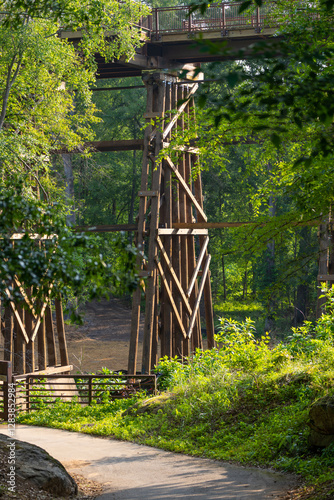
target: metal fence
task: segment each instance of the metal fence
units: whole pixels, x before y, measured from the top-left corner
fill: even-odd
[[[16,413],[23,412],[27,412],[51,406],[60,401],[67,403],[75,402],[81,405],[102,404],[117,399],[129,398],[135,395],[140,391],[144,391],[148,394],[155,394],[157,389],[156,380],[156,375],[86,375],[65,375],[61,374],[47,375],[37,375],[30,374],[13,376],[12,380],[15,387],[16,407]],[[1,400],[5,403],[4,399]]]
[[[276,27],[288,20],[293,18],[293,9],[286,13],[282,12],[278,15],[276,11],[276,2],[266,1],[261,7],[251,6],[246,10],[239,14],[239,9],[242,2],[225,2],[209,5],[203,14],[198,10],[191,12],[191,6],[182,6],[158,8],[152,9],[152,15],[142,19],[140,24],[145,31],[157,40],[162,34],[185,33],[194,33],[219,30],[224,34],[230,30],[244,30],[250,28],[260,32],[263,28],[272,27]],[[302,0],[298,0],[293,2],[294,11],[298,11],[307,9],[307,3]]]

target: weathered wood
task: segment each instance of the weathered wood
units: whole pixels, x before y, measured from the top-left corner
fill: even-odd
[[[192,314],[189,324],[189,328],[187,333],[187,337],[190,338],[195,324],[196,318],[197,313],[202,295],[207,277],[210,263],[211,257],[209,254],[206,259],[203,271],[203,275],[200,283],[198,293]]]
[[[4,333],[4,360],[7,361],[13,362],[13,338],[14,328],[13,315],[11,310],[8,306],[5,308],[4,319],[5,326]]]
[[[215,347],[215,344],[214,333],[215,335],[213,314],[212,295],[211,288],[210,273],[208,272],[205,282],[204,289],[204,295],[205,317],[207,336],[207,341],[209,350],[210,349]],[[203,206],[202,183],[200,172],[198,174],[194,182],[195,190],[195,194],[202,208]],[[205,244],[205,240],[201,235],[199,238],[201,247]],[[199,213],[197,213],[197,217],[199,222],[203,222]],[[208,255],[208,250],[205,253],[206,258]]]
[[[159,236],[157,238],[157,243],[160,249],[162,255],[166,263],[170,273],[173,279],[173,281],[177,289],[189,314],[193,313],[191,309],[185,293],[179,280],[173,268],[172,264],[166,251]]]
[[[157,191],[151,191],[153,190],[149,191],[150,190],[146,191],[139,191],[138,196],[141,197],[149,197],[158,196],[159,194],[159,192]]]
[[[74,229],[79,232],[97,232],[95,233],[104,232],[108,232],[129,231],[137,231],[139,227],[135,224],[117,224],[115,225],[106,225],[84,226],[76,226]]]
[[[205,239],[199,255],[195,269],[194,269],[192,277],[191,277],[188,289],[186,293],[186,295],[188,298],[191,294],[197,277],[201,267],[204,256],[206,255],[209,239],[207,236]]]
[[[15,316],[14,325],[15,334],[14,355],[14,365],[13,369],[15,373],[25,373],[26,367],[26,343],[22,334],[21,328]],[[22,307],[17,307],[17,311],[22,323],[24,324],[24,311]]]
[[[141,289],[139,286],[133,295],[131,322],[130,342],[128,364],[128,373],[136,374],[137,363],[139,331],[141,304]],[[139,201],[138,227],[137,240],[136,244],[139,251],[137,256],[136,263],[137,269],[141,269],[143,263],[144,245],[145,215],[147,207],[147,197],[141,197]],[[149,164],[148,153],[149,155],[149,139],[152,129],[151,125],[149,123],[145,129],[144,138],[144,147],[142,163],[141,186],[141,191],[146,191],[148,186]],[[151,80],[146,81],[147,93],[146,111],[149,112],[153,110],[153,81]],[[149,270],[150,277],[153,271]]]
[[[45,319],[43,319],[40,323],[39,325],[37,337],[37,342],[38,364],[38,369],[41,370],[46,369],[47,365],[47,358],[46,337],[46,330]]]
[[[96,141],[90,142],[85,144],[85,148],[88,148],[100,152],[114,152],[123,151],[144,150],[144,139],[131,139],[129,140],[102,141]]]
[[[29,341],[26,346],[26,372],[29,373],[34,371],[35,369],[35,346],[33,341]],[[33,317],[30,311],[25,311],[25,326],[28,338],[30,339],[32,334],[33,328]]]
[[[158,228],[160,205],[160,196],[151,198],[151,208],[150,231],[148,245],[148,266],[152,268],[153,275],[147,279],[147,285],[146,300],[144,330],[143,345],[142,373],[150,374],[151,370],[152,336],[153,334],[154,307],[154,298],[157,275],[154,263],[157,252],[155,237]],[[158,79],[156,90],[155,88],[156,98],[154,104],[156,107],[156,111],[164,112],[165,100],[165,83]],[[152,174],[152,190],[159,191],[161,180],[161,171],[162,167],[161,163],[155,163]],[[155,158],[157,158],[161,149],[162,136],[160,132],[157,128],[155,135]]]
[[[202,208],[199,204],[189,187],[188,183],[187,182],[187,178],[182,176],[181,172],[178,171],[178,170],[172,161],[168,156],[166,160],[169,166],[172,170],[178,180],[180,184],[180,185],[194,205],[196,209],[201,215],[202,219],[206,222],[207,218]]]
[[[166,235],[179,236],[183,235],[184,236],[191,236],[198,235],[207,236],[208,234],[208,230],[206,229],[174,229],[164,228],[160,228],[156,231],[158,235]]]
[[[175,302],[174,302],[172,294],[168,286],[168,285],[165,274],[163,270],[160,262],[156,259],[155,261],[159,271],[159,273],[164,283],[165,288],[167,292],[168,298],[173,309],[173,311],[178,322],[180,328],[184,337],[185,339],[186,337],[186,332],[183,325],[182,320],[179,315]]]
[[[188,105],[188,101],[192,95],[196,92],[198,88],[198,84],[197,83],[192,85],[192,87],[190,91],[185,98],[186,100],[178,109],[176,113],[173,117],[168,125],[164,130],[162,136],[164,140],[169,134],[171,130],[187,106]]]
[[[65,328],[63,314],[62,304],[60,299],[55,299],[55,304],[56,320],[58,337],[60,354],[60,361],[62,366],[69,365],[69,361],[68,354],[66,338],[65,333]]]
[[[334,275],[330,274],[327,274],[323,275],[318,275],[317,278],[318,281],[324,281],[322,282],[329,281],[334,281]]]
[[[53,366],[57,366],[57,354],[53,322],[51,306],[50,304],[46,309],[45,316],[46,338],[47,342],[48,364]]]

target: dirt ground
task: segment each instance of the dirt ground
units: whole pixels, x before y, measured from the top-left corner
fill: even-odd
[[[66,325],[66,332],[69,355],[69,360],[73,367],[73,373],[80,372],[84,373],[100,371],[104,367],[114,370],[127,370],[129,349],[131,320],[131,308],[119,299],[115,298],[109,300],[95,301],[87,304],[83,312],[84,324],[80,326]],[[138,356],[138,365],[140,367],[142,351],[143,318],[142,316],[140,326]]]

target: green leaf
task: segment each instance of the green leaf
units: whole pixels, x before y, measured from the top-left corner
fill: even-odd
[[[276,133],[272,133],[270,139],[271,137],[271,141],[277,149],[278,148],[279,148],[281,144],[281,139]]]
[[[247,0],[241,4],[239,8],[238,13],[240,14],[246,10],[247,10],[247,8],[251,6],[252,2],[252,0]]]

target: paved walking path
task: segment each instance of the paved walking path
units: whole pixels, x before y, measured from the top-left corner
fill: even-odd
[[[69,472],[80,474],[90,479],[104,484],[104,492],[97,500],[164,500],[168,499],[179,500],[261,500],[286,498],[286,492],[295,485],[294,477],[255,468],[245,468],[207,459],[196,458],[164,451],[154,448],[116,440],[60,430],[20,425],[16,430],[16,439],[33,443],[43,448],[63,463]],[[7,429],[1,425],[0,432],[8,435]]]

